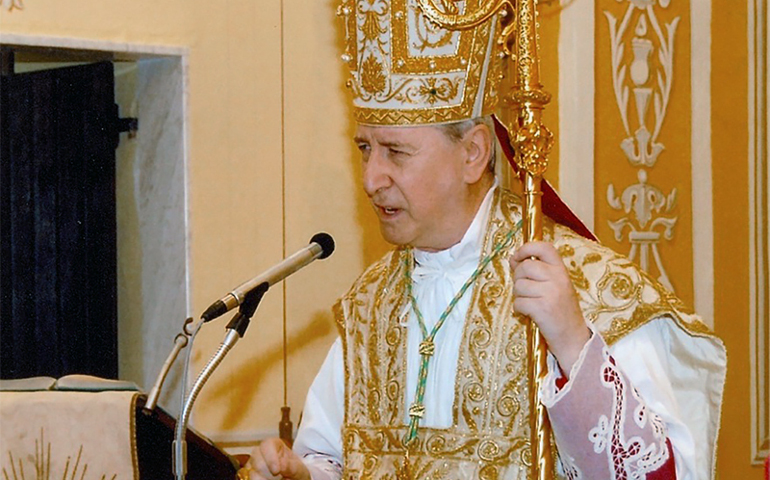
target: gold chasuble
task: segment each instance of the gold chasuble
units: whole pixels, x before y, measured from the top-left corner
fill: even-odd
[[[519,234],[509,249],[496,256],[477,279],[465,321],[456,375],[453,408],[453,427],[446,429],[419,427],[418,438],[409,455],[410,477],[417,479],[527,479],[530,472],[529,417],[531,410],[528,400],[526,330],[525,319],[513,311],[512,279],[508,258],[523,242]],[[346,389],[342,435],[344,479],[398,479],[403,467],[405,450],[402,441],[407,432],[405,403],[407,332],[401,317],[408,303],[405,267],[413,260],[411,248],[399,247],[368,268],[334,308],[343,344]],[[564,260],[580,300],[583,313],[609,345],[651,320],[663,317],[675,322],[684,333],[714,341],[705,325],[664,288],[623,257],[548,220],[544,229],[546,240],[553,242]],[[484,240],[482,258],[510,232],[521,218],[520,199],[499,187],[495,192]]]

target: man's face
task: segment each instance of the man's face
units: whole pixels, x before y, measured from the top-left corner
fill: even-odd
[[[463,141],[455,142],[436,127],[381,127],[359,126],[356,135],[355,140],[362,154],[363,186],[372,203],[379,220],[382,235],[388,242],[399,245],[407,245],[426,250],[443,250],[460,241],[475,213],[476,205],[470,196],[466,179],[465,169],[467,150]]]

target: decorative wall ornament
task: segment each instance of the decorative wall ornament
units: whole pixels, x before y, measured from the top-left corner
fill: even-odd
[[[623,211],[626,215],[617,220],[608,221],[617,241],[623,241],[625,231],[631,246],[628,256],[632,260],[637,260],[642,268],[651,273],[651,256],[658,274],[658,281],[674,291],[657,248],[662,239],[671,240],[678,217],[671,215],[677,201],[677,188],[667,194],[648,182],[648,170],[654,167],[665,147],[658,139],[667,113],[673,79],[674,40],[680,16],[665,25],[665,33],[657,17],[655,7],[667,8],[671,0],[628,0],[629,5],[621,21],[605,10],[610,34],[613,87],[622,122],[627,136],[620,142],[620,148],[629,163],[638,170],[637,175],[638,183],[627,186],[619,197],[613,184],[608,185],[607,200],[612,209]],[[635,116],[628,111],[632,93]],[[650,59],[656,53],[657,64],[651,64]],[[629,27],[634,21],[633,33],[629,35]],[[628,47],[632,55],[624,55]],[[653,114],[650,122],[650,105]]]
[[[23,10],[24,8],[23,0],[0,0],[0,6],[7,9],[9,11],[16,9]]]

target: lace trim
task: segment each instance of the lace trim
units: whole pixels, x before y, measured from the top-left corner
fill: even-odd
[[[342,467],[338,461],[332,457],[325,454],[309,453],[302,456],[303,460],[311,475],[311,480],[329,480],[342,478]]]
[[[559,457],[565,478],[568,480],[583,480],[584,478],[582,471],[578,467],[575,463],[574,458],[565,455]]]
[[[638,405],[633,412],[633,420],[639,428],[644,428],[649,421],[654,440],[650,445],[646,445],[644,439],[638,436],[626,439],[624,428],[627,420],[628,388],[607,349],[603,348],[604,362],[601,369],[601,382],[603,386],[614,391],[612,420],[605,415],[601,415],[596,426],[590,430],[588,435],[595,453],[600,454],[606,451],[609,462],[613,469],[612,478],[621,480],[643,480],[647,474],[660,468],[669,459],[669,452],[665,445],[666,437],[665,427],[660,417],[647,409],[635,389],[630,388],[631,395]]]
[[[577,359],[571,369],[568,380],[563,375],[557,360],[553,354],[549,352],[547,357],[548,371],[540,393],[541,401],[546,408],[550,408],[571,391],[571,387],[573,383],[569,379],[574,379],[578,374],[590,349],[593,342],[602,341],[600,335],[592,330],[592,337],[586,342]]]

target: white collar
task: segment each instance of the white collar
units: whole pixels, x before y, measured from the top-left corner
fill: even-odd
[[[460,241],[448,249],[432,252],[414,249],[414,256],[416,263],[415,274],[420,267],[431,269],[460,268],[470,263],[475,268],[482,250],[485,233],[494,191],[498,184],[496,178],[494,183],[485,196],[473,220]]]

